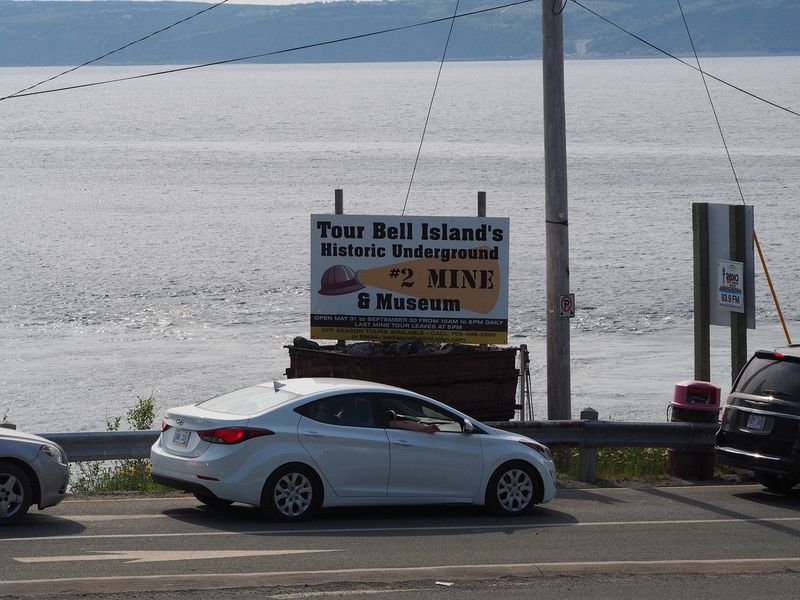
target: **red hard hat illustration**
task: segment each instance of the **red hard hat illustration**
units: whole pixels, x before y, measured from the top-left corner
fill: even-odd
[[[325,270],[321,279],[321,287],[318,294],[325,295],[338,295],[350,293],[366,287],[359,282],[357,273],[351,268],[345,265],[334,265]]]

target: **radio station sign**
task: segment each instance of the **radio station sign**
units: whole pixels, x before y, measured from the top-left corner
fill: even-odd
[[[376,216],[364,215],[311,215],[311,338],[389,341],[420,339],[427,342],[477,343],[508,343],[508,323],[509,218]]]
[[[734,312],[745,313],[744,288],[745,279],[744,274],[744,264],[740,262],[725,260],[718,260],[717,283],[717,303],[720,309]]]

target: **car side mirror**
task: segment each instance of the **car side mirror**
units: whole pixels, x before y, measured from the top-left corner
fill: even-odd
[[[470,419],[464,419],[463,426],[463,432],[466,433],[473,433],[475,430],[474,426]]]

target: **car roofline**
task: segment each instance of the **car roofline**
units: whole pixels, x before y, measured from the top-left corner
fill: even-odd
[[[281,389],[294,394],[305,395],[310,393],[327,392],[336,390],[343,391],[373,390],[378,389],[407,393],[424,396],[397,386],[370,381],[347,378],[325,377],[304,377],[300,378],[281,379],[258,384],[258,387],[273,387],[277,386]]]
[[[760,349],[755,351],[753,355],[773,355],[778,354],[795,359],[800,360],[800,344],[792,344],[792,345],[774,348],[773,350]]]
[[[430,401],[449,411],[469,420],[477,425],[483,425],[480,421],[453,407],[436,399],[411,390],[392,385],[369,381],[346,378],[324,377],[305,377],[276,380],[257,384],[262,387],[269,387],[280,386],[280,389],[299,396],[323,394],[334,391],[345,393],[350,392],[360,392],[373,393],[383,391],[410,395],[426,401]]]

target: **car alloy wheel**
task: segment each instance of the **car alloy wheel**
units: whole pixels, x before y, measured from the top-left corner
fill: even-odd
[[[10,463],[2,462],[0,466],[0,525],[7,525],[17,522],[27,513],[32,501],[32,489],[29,477],[20,467]]]
[[[277,469],[266,482],[262,495],[262,509],[272,518],[283,521],[299,521],[309,517],[321,506],[322,496],[322,489],[318,477],[310,468],[300,464],[290,464]]]
[[[520,461],[514,461],[501,466],[493,475],[487,488],[487,505],[493,513],[503,516],[512,516],[524,514],[535,504],[541,493],[541,485],[538,475],[532,467]]]

